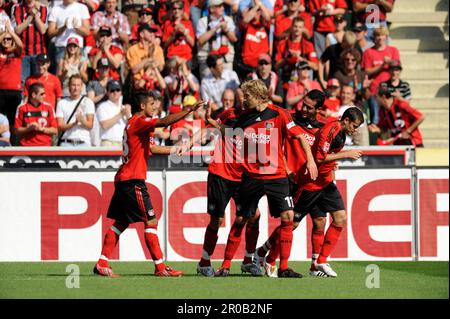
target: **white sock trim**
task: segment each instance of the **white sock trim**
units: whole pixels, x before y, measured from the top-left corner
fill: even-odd
[[[154,264],[157,265],[163,263],[163,259],[157,259],[159,260],[154,260]]]
[[[102,255],[101,254],[100,259],[108,261],[110,259],[106,257],[107,256]]]
[[[208,253],[204,250],[203,250],[202,254],[202,258],[205,260],[210,260],[210,257]]]
[[[145,231],[145,233],[148,233],[157,234],[157,230],[153,228],[146,228]]]
[[[111,226],[111,230],[113,230],[116,234],[120,236],[122,232],[117,228],[115,226]]]

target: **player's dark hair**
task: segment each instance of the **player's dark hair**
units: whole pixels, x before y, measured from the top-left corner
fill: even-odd
[[[383,83],[379,85],[378,90],[378,95],[381,96],[385,96],[386,98],[390,98],[392,97],[393,89],[389,87],[386,83]]]
[[[357,121],[361,123],[364,123],[364,116],[361,110],[357,107],[350,107],[344,112],[341,118],[341,121],[345,120],[347,117],[351,123]]]
[[[209,68],[214,68],[216,66],[217,60],[218,60],[224,57],[221,55],[215,54],[211,54],[213,55],[208,55],[207,60],[206,58],[206,63]]]
[[[316,89],[313,89],[307,93],[305,97],[307,97],[312,100],[316,102],[315,107],[317,109],[321,108],[322,107],[324,103],[326,98],[325,94],[321,91]]]
[[[31,84],[28,90],[29,92],[29,96],[31,96],[34,92],[34,94],[38,93],[40,89],[45,89],[44,85],[40,82],[36,82],[32,84]]]
[[[138,112],[141,111],[140,105],[141,106],[142,104],[146,104],[149,98],[151,98],[151,96],[149,94],[145,93],[140,93],[133,96],[131,103],[132,112],[133,114]]]

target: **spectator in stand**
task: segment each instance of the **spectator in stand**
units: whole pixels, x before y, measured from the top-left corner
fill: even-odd
[[[326,87],[327,80],[333,77],[336,72],[343,69],[343,61],[341,57],[342,52],[349,49],[354,48],[356,44],[356,35],[351,31],[346,31],[344,35],[342,43],[338,43],[327,48],[320,58],[319,62],[318,73],[318,78],[323,87]]]
[[[20,36],[24,46],[22,64],[22,84],[31,75],[36,74],[36,63],[35,59],[38,54],[46,54],[47,52],[45,37],[47,30],[47,7],[36,0],[24,0],[19,4],[15,4],[12,8],[11,16],[12,24],[15,29],[16,34]]]
[[[167,63],[168,75],[164,79],[167,86],[170,102],[169,113],[175,113],[182,110],[182,101],[183,97],[190,94],[195,95],[199,95],[200,86],[197,78],[191,73],[186,61],[183,59],[175,55],[170,58]]]
[[[392,61],[395,60],[400,61],[400,55],[398,50],[396,47],[387,45],[386,40],[389,33],[388,28],[382,27],[374,30],[374,46],[366,50],[363,55],[361,67],[368,75],[372,81],[370,85],[370,92],[371,96],[369,99],[369,104],[371,115],[371,123],[377,124],[379,119],[379,106],[375,97],[380,83],[387,81],[390,77],[389,68]]]
[[[10,142],[10,138],[11,134],[10,133],[9,124],[8,120],[6,116],[0,113],[0,147],[11,146]]]
[[[110,67],[111,77],[115,80],[120,81],[120,68],[124,60],[124,51],[120,47],[113,44],[112,39],[112,33],[110,27],[104,26],[99,28],[97,35],[98,40],[96,46],[90,51],[88,56],[89,58],[90,64],[95,73],[93,78],[97,79],[98,75],[98,71],[97,66],[99,60],[106,58]]]
[[[50,66],[50,59],[47,54],[40,54],[36,56],[37,71],[37,75],[32,75],[26,79],[23,93],[24,97],[29,97],[29,89],[32,84],[39,82],[44,85],[45,91],[44,101],[51,105],[53,108],[53,110],[56,110],[56,105],[59,100],[63,95],[62,86],[59,78],[48,71]]]
[[[277,10],[275,16],[275,29],[274,36],[276,40],[275,43],[275,47],[278,47],[278,41],[287,39],[291,33],[291,28],[293,20],[298,17],[302,18],[304,22],[304,26],[302,28],[302,36],[309,40],[312,39],[313,33],[313,27],[311,18],[310,14],[306,12],[304,0],[288,0],[286,5],[281,10]]]
[[[63,89],[63,95],[68,97],[69,93],[69,80],[72,75],[79,74],[83,81],[82,94],[86,93],[84,82],[85,84],[88,80],[88,76],[87,71],[88,61],[83,55],[80,46],[78,38],[72,37],[67,40],[67,44],[63,58],[59,61],[57,71],[57,75],[60,79],[62,83]]]
[[[19,106],[16,115],[14,126],[16,135],[20,138],[19,145],[22,146],[52,146],[52,137],[58,133],[57,125],[54,111],[54,107],[45,101],[45,97],[46,93],[44,85],[40,82],[36,82],[31,85],[29,89],[29,93],[28,102],[25,103]]]
[[[195,44],[195,33],[192,24],[190,20],[184,20],[183,16],[183,12],[184,5],[183,1],[173,1],[169,9],[170,17],[171,18],[166,20],[163,26],[163,43],[167,58],[174,56],[184,59],[187,63],[191,64],[192,55],[192,51]]]
[[[69,38],[75,38],[81,50],[84,46],[84,39],[82,38],[89,36],[90,32],[90,27],[89,23],[90,17],[89,11],[86,5],[79,3],[75,0],[64,0],[62,4],[56,5],[51,10],[48,20],[48,27],[47,34],[50,39],[51,37],[55,47],[55,53],[54,60],[52,60],[52,65],[57,65],[64,55]],[[51,70],[52,74],[55,71]]]
[[[157,29],[147,24],[140,25],[138,30],[139,42],[129,48],[126,54],[127,62],[132,75],[133,89],[135,91],[141,91],[146,90],[147,83],[153,81],[148,75],[155,66],[158,69],[158,73],[164,69],[165,62],[163,49],[159,45],[155,43],[155,33]]]
[[[243,18],[240,27],[242,33],[241,37],[243,38],[242,51],[242,62],[244,66],[242,71],[247,74],[257,68],[258,64],[258,59],[260,54],[268,54],[270,50],[269,35],[270,37],[270,22],[271,18],[269,9],[264,6],[261,1],[257,1],[253,7],[247,8],[242,12]],[[244,79],[247,75],[243,75]]]
[[[392,91],[391,95],[398,100],[403,101],[410,101],[412,98],[410,87],[409,83],[404,81],[400,79],[402,68],[400,61],[396,60],[392,60],[389,67],[390,79],[383,83]]]
[[[56,118],[59,131],[63,133],[60,146],[65,147],[91,147],[91,140],[90,131],[93,127],[95,111],[94,103],[87,97],[81,95],[83,80],[79,74],[75,74],[70,77],[69,82],[69,88],[70,96],[62,99],[58,102],[56,112]],[[75,112],[70,121],[68,122],[70,115],[75,111]],[[75,108],[79,102],[79,104],[76,110]]]
[[[324,117],[330,117],[339,118],[339,110],[341,102],[339,98],[340,96],[340,85],[338,80],[334,78],[330,78],[327,83],[327,97],[324,103],[323,108],[321,112]]]
[[[196,26],[202,16],[202,12],[206,6],[206,4],[207,0],[192,0],[190,6],[190,19],[192,22],[193,26]]]
[[[231,89],[225,89],[222,96],[222,107],[221,107],[217,109],[212,109],[211,116],[214,120],[215,119],[223,112],[231,108],[234,108],[236,103],[236,99],[234,91]]]
[[[224,15],[224,0],[208,0],[209,15],[201,18],[196,28],[196,33],[198,49],[198,53],[197,57],[199,65],[200,77],[202,78],[209,74],[209,68],[206,62],[208,56],[220,54],[224,56],[224,69],[231,71],[233,70],[234,53],[235,54],[233,43],[237,42],[236,27],[231,17]]]
[[[166,117],[167,113],[164,109],[164,104],[163,102],[164,98],[158,90],[152,90],[149,94],[154,97],[154,112],[152,118],[156,118],[160,119]],[[170,128],[166,127],[160,127],[155,129],[153,136],[153,140],[154,144],[159,145],[163,145],[169,144],[170,134]]]
[[[311,70],[317,70],[318,66],[318,60],[317,55],[314,49],[314,45],[303,36],[304,22],[302,17],[295,17],[293,21],[292,26],[290,29],[290,34],[288,38],[280,41],[277,50],[276,60],[277,64],[277,69],[281,71],[281,76],[282,82],[285,88],[295,72],[296,72],[296,64],[299,62],[304,62],[308,64]]]
[[[398,100],[392,96],[392,90],[386,85],[381,84],[379,88],[378,93],[376,97],[380,106],[380,113],[379,117],[380,119],[377,125],[372,123],[369,127],[369,130],[373,133],[379,134],[384,130],[388,130],[390,134],[390,138],[384,142],[384,144],[403,145],[413,145],[416,147],[424,147],[421,133],[418,127],[424,121],[425,117],[422,113],[413,107],[406,101],[402,101]]]
[[[100,6],[100,0],[78,0],[79,3],[85,4],[88,8],[89,12],[92,13],[98,10]]]
[[[320,84],[316,81],[311,79],[310,75],[311,73],[311,67],[307,62],[303,61],[299,61],[297,64],[298,79],[295,81],[289,83],[289,87],[287,91],[286,99],[287,103],[289,109],[299,110],[301,109],[303,100],[305,95],[310,91],[315,89],[322,91]]]
[[[131,31],[130,42],[134,41],[138,41],[139,36],[138,35],[138,29],[141,24],[147,24],[157,29],[158,29],[156,33],[161,33],[162,36],[162,33],[161,28],[157,25],[156,25],[154,20],[153,17],[153,9],[150,7],[145,7],[141,9],[140,9],[138,13],[138,19],[137,23],[132,26]],[[160,43],[157,44],[161,45]]]
[[[212,103],[217,105],[212,107],[216,109],[222,107],[222,101],[221,101],[224,90],[228,88],[240,91],[239,87],[240,83],[239,79],[235,71],[224,68],[224,58],[220,55],[209,55],[206,61],[207,64],[210,69],[210,73],[202,79],[201,84],[201,95],[203,102],[208,100]]]
[[[363,108],[360,103],[356,103],[356,95],[353,87],[347,85],[341,86],[341,92],[340,97],[341,103],[338,114],[339,119],[347,109],[351,107],[358,107],[362,111],[365,120],[358,129],[352,136],[346,135],[346,145],[365,146],[369,146],[369,132],[367,126],[367,117],[365,112]]]
[[[334,76],[339,82],[342,87],[347,85],[354,88],[359,101],[366,100],[370,94],[369,90],[370,82],[366,73],[359,69],[360,64],[361,60],[361,55],[359,51],[355,48],[344,50],[341,54],[341,59],[344,65],[342,69],[337,71]]]
[[[170,19],[170,7],[172,3],[180,0],[159,0],[156,5],[157,19],[157,24],[162,25],[168,20]],[[189,20],[190,12],[190,5],[189,0],[181,0],[184,2],[183,19],[185,20]]]
[[[7,22],[11,23],[11,21],[9,17],[8,12],[6,12],[6,7],[5,2],[4,0],[0,0],[0,33],[3,33],[6,29],[6,24]]]
[[[373,41],[371,40],[367,40],[367,29],[364,23],[357,21],[354,25],[352,29],[356,36],[357,40],[356,48],[360,51],[361,55],[369,48],[373,47]]]
[[[144,75],[138,83],[137,81],[137,86],[138,90],[150,91],[155,90],[159,90],[160,92],[164,92],[167,86],[163,77],[160,72],[157,64],[154,62],[148,65],[145,69]]]
[[[365,25],[368,31],[366,37],[367,41],[373,41],[373,33],[375,29],[381,27],[388,28],[387,21],[387,13],[392,12],[394,5],[395,0],[353,0],[353,11],[358,21],[365,21]]]
[[[327,34],[325,41],[325,49],[332,45],[339,43],[341,43],[344,35],[346,26],[347,26],[347,22],[345,19],[344,15],[339,14],[334,16],[335,30],[334,32],[331,32]]]
[[[123,13],[127,16],[128,20],[130,26],[133,26],[138,23],[139,18],[139,13],[142,8],[148,7],[151,1],[145,0],[122,0],[121,3],[122,4],[121,9]]]
[[[261,54],[258,58],[258,65],[255,72],[250,74],[249,78],[254,80],[259,79],[263,81],[266,86],[271,97],[272,102],[276,104],[281,106],[283,103],[283,92],[282,88],[281,81],[280,82],[276,73],[272,71],[272,66],[271,57],[267,54]]]
[[[273,16],[273,8],[274,2],[271,0],[240,0],[238,6],[238,11],[244,16],[251,10],[256,7],[258,7],[258,9],[264,10],[266,15],[267,13],[268,15],[267,20],[270,20]]]
[[[110,80],[107,85],[107,94],[108,100],[100,103],[96,111],[96,116],[100,126],[100,132],[101,146],[116,147],[122,147],[123,133],[128,120],[131,116],[131,106],[128,104],[122,105],[122,92],[120,83],[115,80]]]
[[[22,89],[21,73],[23,44],[20,38],[14,31],[9,20],[5,23],[5,32],[0,34],[0,112],[7,116],[9,123],[14,123],[14,121],[16,110],[22,99],[21,93]],[[12,143],[15,142],[13,136],[11,139]]]
[[[106,26],[110,28],[112,35],[112,43],[121,48],[128,48],[129,38],[131,34],[130,25],[129,25],[127,16],[117,11],[117,0],[105,0],[104,5],[104,11],[98,11],[93,14],[91,22],[91,26],[94,35],[97,39],[97,35],[101,27]]]
[[[114,80],[110,76],[111,70],[108,59],[103,58],[98,61],[97,66],[97,75],[95,80],[91,80],[88,84],[86,89],[88,98],[92,100],[96,105],[104,99],[106,95],[107,89],[106,91],[107,84],[110,80]]]
[[[182,144],[189,143],[191,137],[206,126],[202,119],[195,119],[194,112],[191,112],[179,121],[171,125],[170,130],[170,138],[174,145],[181,142]],[[185,109],[193,106],[197,101],[195,97],[191,95],[186,95],[183,100],[183,109]]]
[[[314,27],[314,39],[315,49],[320,59],[325,50],[325,40],[328,33],[335,31],[336,27],[334,21],[334,16],[339,15],[343,15],[346,13],[347,5],[345,0],[310,0],[309,7],[312,13],[315,18]]]

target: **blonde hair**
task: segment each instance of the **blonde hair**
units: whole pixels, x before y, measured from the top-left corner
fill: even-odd
[[[375,28],[373,32],[373,36],[375,37],[377,36],[384,35],[388,36],[389,34],[389,30],[385,27],[378,27],[380,28]]]
[[[262,81],[258,79],[256,80],[249,80],[245,82],[241,85],[241,88],[244,93],[247,93],[263,103],[269,102],[270,100],[269,93],[267,88],[263,81]]]
[[[355,33],[351,31],[346,31],[344,34],[343,39],[343,43],[344,41],[347,45],[352,46],[357,42],[357,39]]]

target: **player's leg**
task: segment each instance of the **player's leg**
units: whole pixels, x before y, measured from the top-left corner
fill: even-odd
[[[197,273],[209,277],[214,276],[214,270],[211,265],[210,256],[214,253],[218,238],[218,232],[223,222],[226,207],[231,197],[229,186],[227,181],[219,176],[210,173],[208,174],[207,191],[207,201],[208,213],[210,216],[210,221],[205,231],[202,256],[197,266]]]
[[[343,200],[339,191],[334,183],[332,183],[322,190],[324,191],[318,203],[318,206],[321,211],[329,211],[332,215],[333,221],[326,231],[323,245],[317,260],[317,268],[327,274],[327,276],[336,277],[337,275],[327,262],[328,257],[330,256],[336,245],[339,239],[341,232],[347,221],[347,216]]]
[[[256,248],[257,241],[259,233],[259,225],[260,213],[259,209],[256,209],[255,217],[254,215],[248,220],[246,228],[246,246],[245,257],[241,265],[241,271],[244,273],[248,272],[255,276],[262,276],[263,274],[259,265],[254,264],[252,261]]]
[[[231,227],[227,241],[224,257],[224,261],[222,262],[221,269],[231,269],[231,262],[239,246],[243,229],[247,222],[249,218],[242,216],[236,216],[234,221]]]
[[[319,216],[315,215],[315,217],[311,216],[313,225],[311,235],[311,239],[312,255],[311,264],[313,265],[317,263],[317,258],[318,258],[324,242],[325,234],[326,216]]]

